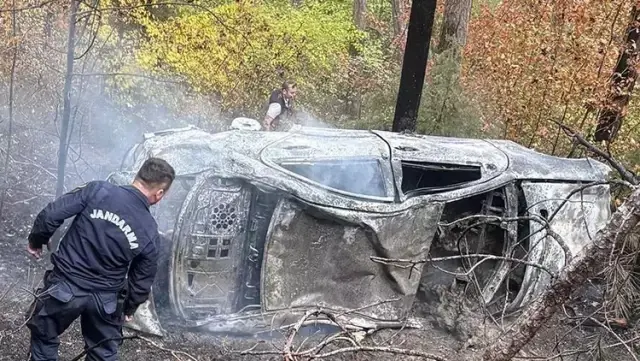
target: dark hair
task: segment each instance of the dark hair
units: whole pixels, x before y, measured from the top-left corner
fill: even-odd
[[[287,90],[298,87],[297,86],[297,85],[294,81],[290,80],[286,80],[288,81],[283,82],[282,87],[283,90]]]
[[[137,179],[150,186],[154,186],[165,185],[164,189],[168,191],[175,177],[175,172],[173,168],[169,163],[162,159],[153,157],[146,160],[137,173],[136,178]]]

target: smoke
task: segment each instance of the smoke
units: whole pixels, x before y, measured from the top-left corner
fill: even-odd
[[[71,114],[69,122],[69,148],[65,179],[67,191],[90,180],[105,179],[109,173],[118,169],[124,156],[129,148],[142,140],[143,133],[191,125],[213,132],[226,128],[215,98],[193,92],[178,79],[148,73],[136,67],[134,58],[118,45],[108,44],[106,39],[96,38],[92,32],[92,27],[79,24],[74,74],[71,92]],[[46,39],[35,30],[24,34],[15,71],[13,135],[11,141],[13,145],[8,168],[0,171],[10,173],[9,183],[0,189],[7,192],[7,208],[3,216],[1,227],[25,237],[36,215],[54,196],[58,149],[63,109],[63,88],[66,64],[66,53],[55,51],[42,51],[50,49],[64,49],[66,42],[65,27],[52,27]],[[334,128],[309,111],[301,108],[297,115],[299,124],[309,127]],[[0,111],[0,155],[5,156],[8,124],[8,105],[2,104]],[[26,12],[20,19],[24,29],[46,29],[46,20]],[[0,56],[0,99],[8,99],[9,83],[2,62],[3,52]],[[340,174],[356,176],[350,168],[341,165]],[[340,178],[339,183],[359,184],[352,179],[347,180]],[[166,306],[160,306],[158,312],[167,311]]]
[[[123,157],[129,148],[142,140],[143,133],[193,124],[209,131],[219,131],[222,127],[219,107],[212,97],[195,93],[177,79],[149,74],[136,67],[132,59],[126,66],[126,73],[114,73],[110,64],[121,54],[107,55],[96,46],[76,61],[70,97],[71,103],[68,156],[65,178],[65,189],[69,190],[88,181],[104,179],[111,172],[119,168]],[[54,197],[57,172],[57,158],[63,109],[62,95],[66,64],[64,55],[57,52],[41,53],[41,45],[36,45],[38,39],[25,35],[15,70],[11,148],[7,170],[0,168],[0,174],[9,174],[8,184],[0,183],[0,192],[7,193],[0,228],[23,235],[28,231],[36,214]],[[9,140],[9,102],[1,101],[0,106],[0,167],[3,167]],[[9,99],[9,75],[3,70],[0,74],[0,99]],[[66,34],[60,33],[51,36],[49,45],[64,48]],[[77,52],[85,50],[91,39],[87,37],[79,39]],[[0,69],[5,54],[0,55]]]
[[[306,127],[325,128],[334,128],[336,127],[324,121],[320,120],[317,116],[307,109],[302,108],[296,111],[296,120],[298,124]]]

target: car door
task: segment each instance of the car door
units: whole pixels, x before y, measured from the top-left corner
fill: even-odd
[[[195,183],[187,195],[177,220],[172,243],[169,285],[170,289],[169,296],[174,312],[185,319],[201,319],[216,315],[232,313],[236,310],[242,278],[242,265],[244,257],[246,232],[251,193],[250,188],[242,181],[214,177],[209,174],[202,174],[196,178]]]
[[[433,202],[389,214],[357,212],[309,205],[296,200],[283,198],[275,209],[266,242],[262,276],[262,296],[263,312],[319,307],[342,312],[346,316],[377,322],[403,320],[407,315],[416,296],[423,264],[402,268],[375,261],[375,257],[398,259],[426,259],[444,204]]]

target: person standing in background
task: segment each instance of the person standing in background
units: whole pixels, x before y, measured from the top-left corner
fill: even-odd
[[[264,119],[263,124],[266,131],[274,131],[278,126],[282,117],[291,117],[293,102],[295,98],[297,90],[297,84],[292,81],[285,81],[282,85],[280,89],[277,89],[272,92],[269,98],[269,103],[267,113]]]

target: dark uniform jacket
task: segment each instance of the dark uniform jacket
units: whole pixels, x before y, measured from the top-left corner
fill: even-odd
[[[128,297],[124,307],[125,314],[132,315],[140,304],[147,300],[157,269],[157,248],[159,236],[156,222],[150,213],[148,200],[141,192],[132,186],[119,186],[103,181],[93,181],[66,194],[51,203],[38,214],[29,237],[30,244],[34,247],[39,248],[46,244],[59,226],[68,218],[76,216],[51,258],[55,273],[60,275],[80,288],[91,292],[120,291],[127,289]]]

